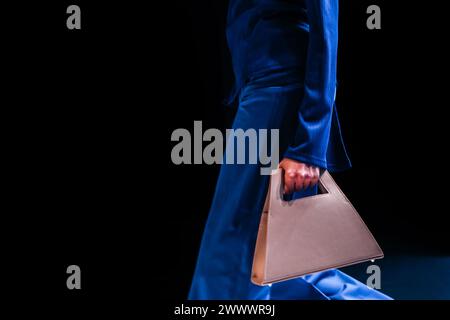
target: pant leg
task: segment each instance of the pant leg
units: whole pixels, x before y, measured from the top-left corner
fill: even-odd
[[[188,299],[269,299],[270,288],[253,285],[250,280],[254,249],[261,214],[270,177],[261,175],[259,164],[222,164],[211,208],[203,235],[197,262]],[[262,77],[252,82],[242,91],[239,106],[232,129],[280,129],[280,153],[284,151],[295,131],[296,108],[300,104],[303,92],[301,83],[297,80],[287,79],[282,76],[269,74],[268,77]]]
[[[371,288],[346,274],[336,269],[334,269],[316,273],[310,275],[304,276],[303,279],[315,287],[330,299],[333,300],[393,300],[390,297],[376,290]]]
[[[223,164],[221,169],[207,223],[203,235],[199,254],[188,299],[244,299],[266,300],[273,299],[382,299],[387,297],[337,270],[331,270],[267,286],[255,286],[250,280],[254,249],[261,214],[270,177],[260,175],[260,166],[256,164]],[[303,88],[300,78],[294,72],[286,76],[281,73],[270,73],[251,82],[242,92],[239,106],[233,126],[234,129],[280,129],[280,155],[284,153],[296,128],[296,111],[302,100]],[[298,194],[294,197],[306,196],[308,194]]]

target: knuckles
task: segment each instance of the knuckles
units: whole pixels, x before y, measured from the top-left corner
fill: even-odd
[[[305,179],[318,179],[318,175],[314,173],[312,176],[309,172],[306,172],[302,170],[290,170],[286,172],[286,176],[291,179],[298,179],[296,178]]]

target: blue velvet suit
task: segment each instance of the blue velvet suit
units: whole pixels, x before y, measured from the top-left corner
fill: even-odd
[[[280,158],[286,157],[333,171],[347,169],[350,164],[342,139],[335,105],[338,28],[338,0],[230,0],[227,27],[227,39],[232,58],[235,77],[235,88],[231,98],[239,98],[239,105],[232,129],[280,129]],[[269,177],[260,174],[260,166],[256,164],[224,164],[221,168],[214,197],[203,236],[197,263],[188,299],[390,299],[336,269],[262,287],[253,285],[250,280],[253,255],[259,221],[267,190]],[[298,198],[317,193],[315,188],[293,195]]]

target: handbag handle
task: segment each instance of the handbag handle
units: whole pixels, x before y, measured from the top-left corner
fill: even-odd
[[[275,200],[285,204],[292,201],[285,201],[283,198],[283,179],[282,175],[284,171],[282,168],[278,168],[272,171],[270,181],[270,200],[274,199]],[[320,178],[318,183],[320,188],[325,191],[325,193],[341,198],[347,202],[348,200],[336,184],[328,171],[324,170],[321,174]],[[291,200],[294,201],[303,200],[301,199]],[[320,194],[315,196],[320,196]]]

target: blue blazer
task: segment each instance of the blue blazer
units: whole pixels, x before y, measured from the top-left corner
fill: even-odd
[[[346,169],[351,166],[342,138],[337,112],[335,105],[338,34],[338,0],[230,0],[227,22],[227,40],[232,58],[235,77],[235,92],[232,96],[236,96],[251,76],[259,72],[296,67],[304,72],[304,99],[298,107],[298,115],[299,125],[292,144],[283,156],[334,171]]]

